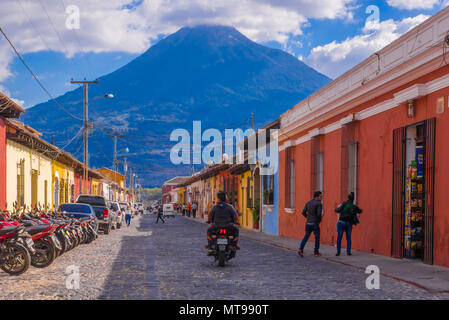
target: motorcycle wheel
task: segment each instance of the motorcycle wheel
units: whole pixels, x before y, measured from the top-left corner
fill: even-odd
[[[30,255],[28,251],[22,244],[18,243],[12,243],[7,245],[10,256],[4,263],[0,265],[0,268],[5,272],[11,275],[18,275],[22,274],[28,270],[30,263],[31,259]]]
[[[67,247],[66,239],[62,235],[58,234],[56,235],[58,239],[60,242],[61,246],[61,250],[59,251],[59,255],[62,255],[65,251],[66,253]]]
[[[218,265],[219,267],[223,267],[225,266],[226,258],[226,252],[224,251],[219,251],[218,254]]]
[[[31,264],[33,267],[40,268],[44,268],[52,264],[56,257],[56,249],[52,243],[42,240],[37,240],[35,243],[35,247],[36,251],[40,251],[40,250],[44,252],[44,254],[43,254],[36,252],[31,258]]]

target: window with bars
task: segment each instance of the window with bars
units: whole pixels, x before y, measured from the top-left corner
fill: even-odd
[[[247,177],[247,185],[246,190],[247,204],[247,208],[251,208],[251,201],[252,203],[251,198],[252,198],[251,195],[251,181],[250,177]]]
[[[267,176],[263,176],[263,197],[264,201],[263,201],[265,205],[273,205],[274,203],[274,176],[272,175],[265,175]]]
[[[288,208],[294,208],[295,206],[295,165],[293,153],[293,149],[294,148],[290,147],[286,149],[286,181],[285,179],[286,185],[286,196],[285,207]]]
[[[357,185],[357,168],[358,158],[357,160],[358,154],[358,142],[354,141],[348,144],[348,185],[347,194],[354,192],[355,196],[357,196],[357,191],[356,193]]]
[[[17,202],[18,206],[23,207],[25,203],[24,202],[24,190],[25,190],[24,186],[25,182],[24,180],[25,176],[24,177],[25,165],[25,159],[21,159],[17,165]]]
[[[316,162],[317,160],[316,166],[317,170],[316,175],[316,190],[314,191],[323,191],[324,163],[324,154],[323,152],[319,152],[316,156]]]
[[[45,210],[47,210],[48,204],[48,181],[46,180],[44,180],[44,206]]]

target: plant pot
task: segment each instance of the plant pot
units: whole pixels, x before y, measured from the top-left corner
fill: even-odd
[[[253,229],[254,229],[258,230],[259,228],[259,221],[254,221],[253,224]]]

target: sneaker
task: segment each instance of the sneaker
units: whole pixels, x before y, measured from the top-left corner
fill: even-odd
[[[336,253],[336,256],[340,256],[340,253]]]
[[[299,256],[304,257],[304,254],[302,249],[299,249],[298,251],[298,255],[301,255]]]
[[[347,253],[348,256],[352,256],[352,253]]]
[[[315,258],[316,257],[320,257],[321,255],[321,253],[314,253]]]

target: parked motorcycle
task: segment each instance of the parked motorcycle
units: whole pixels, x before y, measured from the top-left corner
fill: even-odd
[[[24,231],[25,229],[23,225],[12,225],[5,221],[1,221],[0,224],[0,268],[4,271],[11,275],[19,275],[27,271],[29,267],[31,259],[30,254],[35,252],[33,241],[28,233]]]

